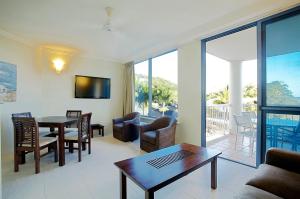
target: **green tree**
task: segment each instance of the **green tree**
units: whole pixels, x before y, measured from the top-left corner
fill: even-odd
[[[177,103],[177,85],[174,84],[164,79],[156,77],[157,78],[153,78],[152,83],[152,101],[159,104],[161,107],[163,104],[167,105],[171,105]]]
[[[173,105],[177,105],[177,85],[167,80],[160,78],[156,77],[152,79],[152,107],[159,110],[160,112],[164,113],[164,112],[169,110],[167,106]],[[143,110],[143,115],[144,113],[146,108],[148,108],[149,93],[148,82],[146,81],[149,77],[141,75],[136,75],[135,82],[135,100],[140,108]]]
[[[300,101],[298,98],[294,97],[292,92],[289,88],[288,85],[281,81],[274,81],[272,82],[267,84],[267,103],[270,105],[299,105]]]
[[[211,93],[207,95],[207,99],[210,100],[210,99],[214,99],[213,102],[215,104],[228,104],[229,102],[229,88],[227,85],[223,90],[216,92]]]
[[[145,109],[148,107],[149,93],[148,83],[147,82],[142,80],[143,77],[137,77],[135,81],[135,100],[140,108],[141,108],[143,112],[143,116],[145,113]]]
[[[247,87],[246,85],[243,91],[243,97],[248,98],[256,98],[257,96],[257,88],[255,86],[251,85],[247,85]]]

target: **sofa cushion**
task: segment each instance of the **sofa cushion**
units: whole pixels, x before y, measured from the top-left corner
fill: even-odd
[[[142,140],[152,144],[155,145],[156,143],[156,132],[154,131],[149,131],[147,132],[146,132],[142,134],[142,138],[141,138]]]
[[[300,174],[299,174],[270,165],[266,164],[262,164],[257,171],[255,177],[248,182],[247,184],[258,188],[274,194],[280,197],[287,198],[285,199],[290,199],[299,198],[300,196]]]
[[[236,199],[282,199],[282,198],[273,194],[249,185],[245,185],[241,191],[233,198]]]

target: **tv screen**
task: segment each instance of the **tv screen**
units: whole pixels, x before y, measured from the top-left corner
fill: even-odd
[[[109,99],[110,97],[110,79],[108,78],[93,77],[76,75],[75,78],[75,98],[84,98],[103,99]]]

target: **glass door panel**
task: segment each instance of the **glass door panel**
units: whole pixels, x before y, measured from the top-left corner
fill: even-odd
[[[281,114],[267,113],[266,118],[266,147],[267,149],[271,147],[277,147],[282,148],[288,150],[296,151],[300,152],[300,119],[299,115],[287,114]]]
[[[206,146],[223,152],[220,157],[252,166],[256,166],[257,120],[257,48],[256,44],[257,38],[257,31],[256,26],[242,30],[211,40],[206,43],[206,51],[205,58],[206,62],[205,81],[206,100],[205,101],[206,106],[205,131]]]
[[[263,85],[262,94],[263,98],[261,107],[263,119],[262,132],[263,138],[262,143],[263,155],[266,150],[271,147],[277,147],[287,150],[300,152],[300,77],[300,10],[288,12],[286,15],[277,16],[266,21],[262,22],[262,34],[263,38],[262,61],[262,75]]]
[[[300,106],[300,44],[300,14],[292,17],[286,18],[282,20],[267,24],[265,29],[266,33],[266,103],[267,106]]]

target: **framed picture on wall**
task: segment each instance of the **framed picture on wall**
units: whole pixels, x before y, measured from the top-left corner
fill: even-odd
[[[17,81],[17,72],[16,65],[0,61],[0,102],[14,102],[16,101]]]

